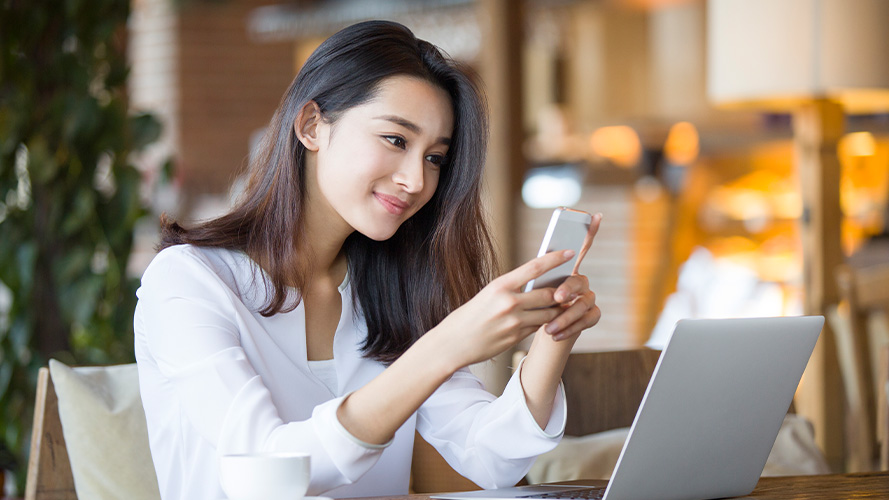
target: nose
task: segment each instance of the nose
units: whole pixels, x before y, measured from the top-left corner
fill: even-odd
[[[403,161],[393,175],[393,181],[404,189],[406,193],[414,194],[423,190],[425,179],[424,180],[425,170],[423,164],[424,160],[421,156],[418,161],[412,158]]]

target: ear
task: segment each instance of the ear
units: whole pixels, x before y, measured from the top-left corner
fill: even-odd
[[[302,108],[298,114],[294,122],[294,131],[298,139],[308,150],[317,152],[320,144],[320,128],[324,121],[320,108],[315,101],[308,101]]]

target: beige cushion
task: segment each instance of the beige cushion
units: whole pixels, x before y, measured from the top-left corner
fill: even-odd
[[[629,431],[628,427],[580,437],[565,436],[555,449],[539,457],[527,475],[529,483],[557,482],[577,479],[609,479]],[[785,418],[763,472],[762,476],[828,474],[830,470],[821,452],[814,442],[814,434],[810,423],[798,415],[788,414]]]
[[[829,474],[831,471],[822,453],[815,443],[813,426],[807,419],[795,414],[788,414],[785,418],[763,472],[762,476],[779,476]]]
[[[575,479],[609,479],[629,431],[627,427],[607,431],[579,437],[565,436],[554,450],[539,456],[527,475],[528,482],[532,484],[563,481]]]
[[[58,397],[59,413],[71,465],[77,496],[81,499],[103,499],[156,500],[160,498],[155,472],[149,449],[145,418],[140,396],[136,364],[101,367],[83,367],[71,368],[55,360],[49,360],[50,373]]]

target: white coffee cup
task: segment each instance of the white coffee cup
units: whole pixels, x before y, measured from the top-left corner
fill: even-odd
[[[274,452],[264,453],[256,453],[223,455],[220,460],[220,477],[223,490],[230,500],[298,500],[304,497],[310,481],[310,455],[306,453],[278,453]]]

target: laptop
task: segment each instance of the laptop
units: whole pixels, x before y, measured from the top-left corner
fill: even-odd
[[[823,326],[823,316],[684,320],[678,322],[658,361],[608,485],[597,488],[580,485],[542,485],[431,495],[435,499],[598,498],[605,500],[703,500],[747,495],[753,490],[759,479],[802,375]]]

